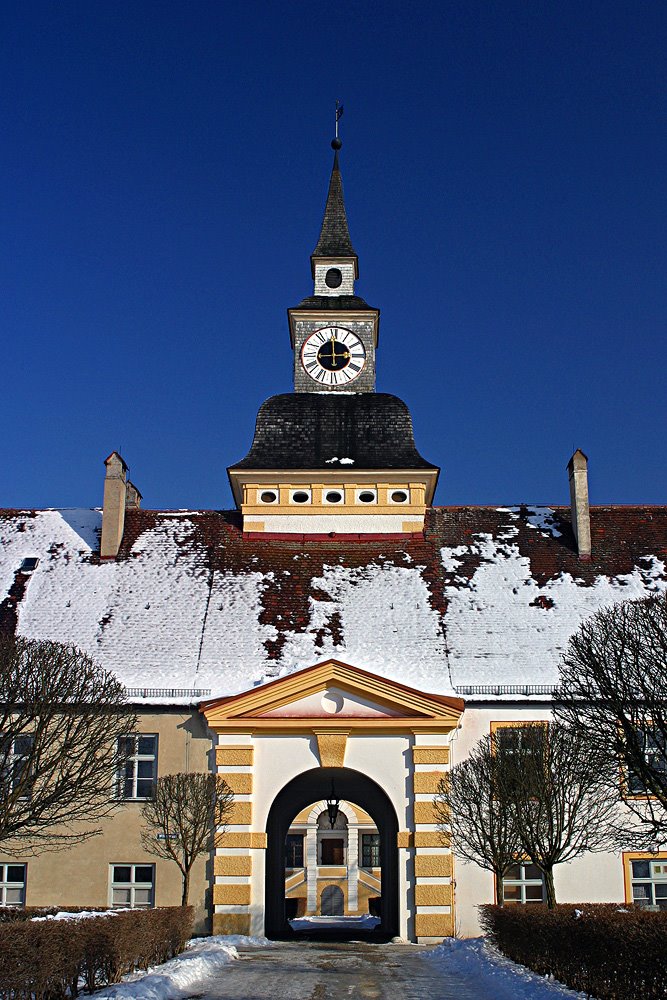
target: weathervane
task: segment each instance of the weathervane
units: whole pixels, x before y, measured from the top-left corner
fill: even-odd
[[[335,137],[331,144],[334,149],[340,149],[342,144],[342,143],[339,137],[339,121],[343,114],[344,110],[343,106],[338,99],[336,100],[335,115]]]

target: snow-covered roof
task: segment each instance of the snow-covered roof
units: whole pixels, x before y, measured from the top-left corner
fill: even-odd
[[[332,656],[428,692],[476,697],[533,687],[535,695],[555,684],[560,654],[579,623],[601,606],[667,589],[667,507],[592,507],[593,560],[578,560],[567,508],[523,507],[434,508],[428,512],[425,537],[358,540],[243,537],[236,512],[128,510],[119,559],[101,563],[98,556],[101,513],[96,510],[0,511],[0,629],[32,637],[76,643],[132,688],[146,690],[147,701],[189,701],[231,694]],[[23,559],[39,559],[33,571],[22,570]]]

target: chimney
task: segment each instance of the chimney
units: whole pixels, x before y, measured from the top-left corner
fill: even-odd
[[[104,487],[104,492],[100,554],[102,560],[115,559],[119,550],[123,535],[126,506],[138,506],[134,496],[140,497],[137,490],[127,481],[127,465],[120,455],[114,451],[105,459],[106,473]],[[133,491],[132,503],[127,504],[129,490]]]
[[[142,496],[137,487],[128,480],[126,484],[126,510],[132,510],[139,509],[141,504]]]
[[[567,466],[569,476],[571,515],[572,526],[577,546],[579,558],[586,561],[591,559],[591,537],[587,471],[588,457],[578,448],[572,456]]]

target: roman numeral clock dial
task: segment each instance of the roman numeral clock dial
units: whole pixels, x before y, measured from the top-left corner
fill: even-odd
[[[334,326],[327,326],[311,334],[304,342],[301,353],[301,362],[304,369],[311,379],[324,386],[338,387],[350,384],[359,376],[366,362],[366,353],[361,340],[350,329]]]

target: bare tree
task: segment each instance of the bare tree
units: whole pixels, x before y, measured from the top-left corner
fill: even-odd
[[[502,764],[495,735],[483,737],[475,746],[467,759],[456,765],[448,776],[440,781],[434,803],[439,829],[444,839],[450,837],[457,855],[495,874],[496,904],[503,905],[503,877],[521,854],[521,845],[516,824],[514,811],[504,797],[505,786],[498,782],[498,771]]]
[[[64,848],[100,833],[99,822],[119,805],[113,794],[119,737],[133,731],[137,722],[126,702],[124,688],[111,673],[101,669],[87,654],[73,646],[0,635],[0,841],[5,852],[15,855]]]
[[[609,797],[625,803],[628,811],[618,811],[617,840],[625,846],[654,848],[667,840],[667,595],[619,603],[598,612],[585,622],[571,638],[562,660],[556,710],[559,718],[567,722],[603,764],[603,775]]]
[[[142,814],[148,828],[142,831],[142,842],[146,850],[154,856],[174,861],[182,872],[182,906],[188,905],[190,874],[196,858],[212,850],[215,834],[223,831],[225,822],[229,817],[233,801],[233,793],[222,777],[208,773],[179,773],[158,778],[151,798],[144,803]]]
[[[556,865],[570,861],[584,853],[607,849],[611,843],[610,827],[617,807],[604,792],[600,777],[601,769],[600,760],[569,726],[555,723],[537,723],[521,727],[522,741],[503,744],[502,739],[498,747],[499,767],[497,777],[498,796],[512,811],[520,844],[521,856],[526,857],[543,873],[548,907],[553,907],[556,902],[553,872]],[[518,730],[499,730],[499,735],[511,733]]]

